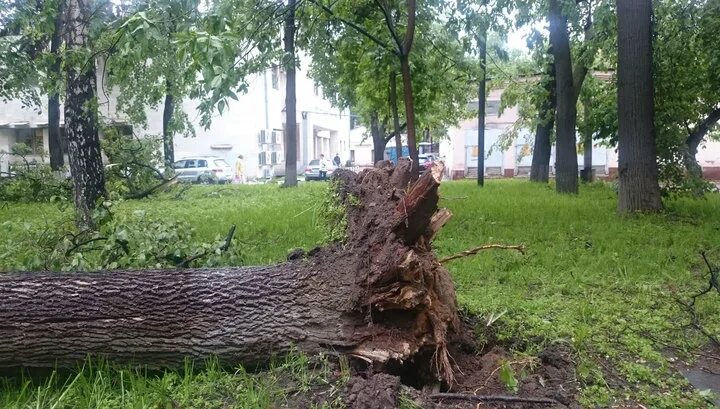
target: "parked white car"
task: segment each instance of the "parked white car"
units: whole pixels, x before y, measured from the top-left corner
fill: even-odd
[[[233,179],[233,169],[225,160],[219,157],[209,156],[199,156],[195,157],[187,157],[175,162],[173,166],[179,182],[202,183],[230,183]]]

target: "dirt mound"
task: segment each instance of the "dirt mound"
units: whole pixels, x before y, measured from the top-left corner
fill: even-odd
[[[453,355],[458,368],[457,383],[451,386],[449,392],[470,395],[527,398],[546,398],[558,402],[553,404],[517,401],[483,401],[483,408],[529,408],[579,407],[576,402],[578,389],[570,349],[562,345],[552,345],[537,356],[520,358],[514,357],[503,347],[497,346],[491,348],[483,354],[457,353]],[[479,401],[451,399],[434,399],[436,408],[476,408]]]
[[[357,376],[350,379],[346,386],[344,403],[350,408],[355,409],[393,409],[397,407],[401,385],[399,377],[386,374],[376,374],[366,379]]]
[[[332,404],[327,407],[345,407],[349,409],[392,409],[396,408],[459,409],[491,408],[520,409],[579,408],[577,401],[578,385],[575,376],[573,358],[569,348],[563,345],[552,345],[535,357],[517,357],[501,346],[494,346],[481,353],[475,353],[464,347],[451,350],[457,373],[456,382],[452,385],[444,385],[423,375],[425,369],[413,366],[412,362],[405,363],[403,367],[388,367],[372,369],[362,365],[353,365],[350,379],[344,383],[328,383],[322,387],[315,387],[304,393],[296,394],[289,398],[282,407],[289,408],[323,407],[324,403]]]

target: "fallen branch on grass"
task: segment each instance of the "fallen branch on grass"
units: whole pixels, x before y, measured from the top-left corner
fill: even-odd
[[[474,255],[484,250],[495,249],[501,249],[516,250],[525,255],[527,248],[525,245],[509,245],[491,244],[487,244],[489,245],[484,245],[467,250],[461,252],[454,255],[443,258],[438,261],[441,263],[445,263],[457,259]]]
[[[128,195],[126,199],[136,200],[138,199],[142,199],[148,196],[158,190],[167,187],[172,186],[178,183],[177,175],[173,178],[164,180],[160,183],[140,192]]]
[[[710,273],[708,287],[698,293],[693,295],[691,301],[686,302],[678,298],[674,300],[687,310],[691,317],[691,326],[708,338],[716,347],[720,347],[720,339],[706,330],[705,328],[700,322],[695,305],[698,298],[710,292],[714,289],[720,294],[720,271],[712,267],[708,260],[704,251],[700,253]]]
[[[221,252],[227,251],[229,248],[237,226],[233,224],[230,229],[222,245],[217,249]],[[179,268],[187,268],[192,262],[196,260],[204,257],[210,254],[211,250],[207,250],[199,254],[189,258],[183,261],[176,266]]]
[[[457,393],[438,393],[430,395],[430,398],[434,400],[462,400],[478,402],[494,401],[497,402],[519,402],[526,403],[551,404],[557,404],[558,401],[548,398],[541,398],[525,397],[501,395],[480,395]]]
[[[184,185],[177,193],[173,198],[173,200],[181,200],[185,198],[183,197],[186,192],[192,188],[192,185],[190,184],[184,184]]]

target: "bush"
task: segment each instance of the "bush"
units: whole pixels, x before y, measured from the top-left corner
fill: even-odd
[[[21,163],[12,165],[9,173],[0,178],[0,201],[21,202],[48,202],[55,198],[69,199],[72,194],[72,181],[66,176],[66,172],[53,172],[49,165],[28,160],[27,157],[32,153],[30,148],[23,144],[15,144],[9,153],[3,154],[21,159]]]
[[[102,149],[109,162],[106,168],[106,187],[111,199],[134,197],[156,186],[166,179],[162,171],[161,139],[156,137],[145,137],[141,138],[120,134],[117,129],[112,127],[104,130],[104,137],[102,141]]]

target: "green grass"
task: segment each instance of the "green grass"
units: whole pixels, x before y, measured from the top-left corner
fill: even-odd
[[[689,322],[688,314],[675,302],[675,298],[685,299],[707,284],[707,272],[698,253],[705,250],[713,263],[720,264],[720,195],[714,194],[702,200],[678,199],[667,201],[664,214],[621,218],[615,213],[616,195],[608,185],[584,185],[578,197],[556,195],[551,187],[534,185],[524,181],[491,181],[480,190],[470,181],[448,182],[441,187],[441,206],[450,208],[454,215],[434,244],[441,257],[478,245],[493,243],[528,245],[528,254],[493,250],[446,264],[454,277],[460,305],[483,318],[505,313],[487,330],[515,347],[519,353],[534,353],[550,342],[566,342],[577,352],[577,374],[583,388],[583,406],[606,406],[627,400],[655,408],[700,407],[706,403],[671,368],[666,357],[699,348],[707,341],[695,331],[684,328]],[[262,264],[282,261],[289,250],[298,247],[310,248],[321,243],[325,234],[319,204],[327,198],[326,184],[308,183],[297,189],[281,189],[276,186],[193,187],[182,200],[175,200],[172,194],[153,199],[121,203],[115,211],[128,212],[141,209],[156,217],[185,221],[194,227],[197,240],[208,241],[225,234],[232,223],[236,225],[246,264]],[[0,390],[0,407],[28,407],[40,402],[56,402],[64,391],[72,390],[59,384],[34,384],[23,389],[16,385]],[[0,221],[50,223],[62,215],[54,205],[14,204],[0,207]],[[172,373],[157,377],[133,376],[138,386],[149,393],[178,393],[184,374]],[[252,377],[218,371],[236,389],[228,389],[230,396],[254,390],[274,400],[276,390]],[[699,317],[708,330],[720,334],[720,304],[715,293],[706,295],[698,304]],[[99,371],[116,375],[105,393],[118,398],[117,371]],[[94,394],[88,385],[99,382],[95,374],[82,382],[85,392]],[[209,382],[193,378],[187,382],[202,390]],[[212,407],[188,403],[180,407]],[[261,402],[256,405],[231,407],[267,407]]]

